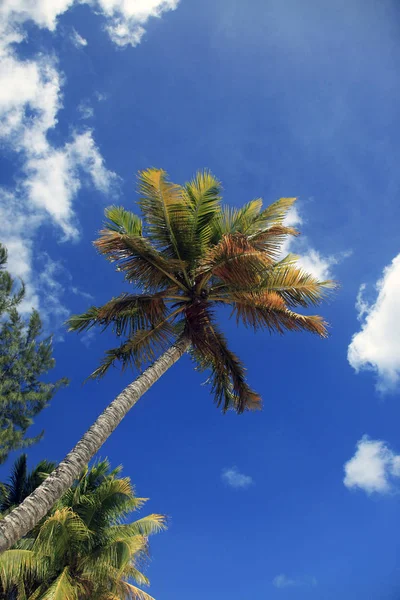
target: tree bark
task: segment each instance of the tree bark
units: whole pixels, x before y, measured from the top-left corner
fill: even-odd
[[[0,554],[8,549],[35,526],[49,511],[54,504],[79,476],[82,470],[96,453],[130,410],[142,396],[189,348],[190,343],[187,338],[182,337],[174,344],[149,367],[133,382],[126,387],[108,406],[75,446],[58,466],[35,491],[8,515],[0,521]]]

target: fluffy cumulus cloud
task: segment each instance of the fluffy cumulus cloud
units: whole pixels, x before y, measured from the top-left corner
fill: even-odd
[[[283,255],[290,253],[298,254],[299,258],[298,263],[303,269],[312,274],[321,281],[329,279],[333,277],[333,267],[341,262],[352,253],[348,251],[341,252],[334,255],[324,255],[313,247],[310,243],[309,239],[304,235],[299,238],[289,238],[285,243],[282,250]],[[304,221],[297,206],[293,206],[289,212],[285,220],[285,225],[293,227],[300,228]]]
[[[135,46],[139,44],[145,32],[144,26],[151,17],[160,17],[163,13],[177,8],[179,0],[47,0],[3,0],[0,9],[0,20],[16,25],[31,19],[40,27],[55,31],[59,17],[74,6],[80,4],[89,4],[96,13],[102,15],[105,20],[105,28],[112,41],[119,46],[124,46],[128,45]],[[71,37],[73,43],[78,47],[87,46],[87,41],[77,32],[73,30]]]
[[[399,387],[400,375],[400,253],[393,260],[384,270],[381,278],[375,286],[377,294],[375,301],[370,304],[365,298],[366,288],[365,283],[361,286],[357,297],[356,308],[358,312],[358,317],[361,322],[361,329],[353,337],[348,349],[348,359],[351,366],[358,372],[363,369],[373,370],[377,375],[377,389],[381,392],[393,391]]]
[[[389,493],[399,481],[400,473],[400,455],[396,455],[388,446],[384,441],[368,439],[368,436],[365,436],[358,442],[355,454],[344,466],[345,475],[344,480],[344,485],[350,489],[354,488],[358,488],[363,490],[369,494],[374,492],[381,493]]]
[[[317,581],[315,577],[293,578],[289,577],[283,573],[278,575],[274,578],[272,583],[276,588],[280,589],[294,587],[306,586],[310,586],[314,587],[317,585]]]
[[[222,472],[221,477],[224,482],[231,487],[237,489],[245,489],[249,487],[253,484],[253,480],[251,476],[241,473],[238,469],[234,466],[229,468],[225,468]]]

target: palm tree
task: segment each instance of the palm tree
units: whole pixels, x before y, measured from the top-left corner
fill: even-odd
[[[194,179],[182,186],[171,183],[163,170],[151,169],[139,173],[140,207],[144,218],[115,205],[106,210],[107,221],[95,245],[98,251],[115,265],[133,287],[133,294],[121,294],[100,307],[91,307],[86,313],[69,318],[69,329],[82,332],[94,326],[111,327],[123,342],[109,351],[91,377],[102,377],[114,362],[122,362],[122,368],[147,366],[158,355],[157,359],[109,405],[60,465],[32,495],[0,523],[0,552],[9,547],[39,521],[68,487],[136,402],[185,352],[189,351],[198,368],[207,371],[216,403],[225,411],[231,408],[239,413],[260,407],[260,397],[246,382],[244,364],[229,348],[216,320],[216,307],[228,305],[236,319],[254,330],[265,329],[270,332],[305,331],[326,337],[326,324],[321,317],[298,314],[293,308],[317,305],[335,285],[330,281],[320,281],[297,266],[295,255],[281,256],[282,244],[288,236],[299,233],[285,224],[285,217],[296,199],[283,198],[262,210],[262,200],[253,200],[238,209],[221,206],[221,185],[208,171],[198,172]]]
[[[153,514],[130,523],[123,522],[130,513],[142,507],[146,500],[135,496],[129,478],[120,478],[121,467],[110,471],[108,461],[101,461],[90,469],[86,468],[76,483],[67,491],[51,513],[33,533],[19,541],[16,547],[5,552],[0,558],[0,596],[6,600],[66,600],[151,600],[151,596],[128,581],[132,580],[141,585],[149,585],[148,579],[141,571],[148,554],[148,536],[165,529],[165,517]]]

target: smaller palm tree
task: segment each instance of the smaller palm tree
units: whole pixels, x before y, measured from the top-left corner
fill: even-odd
[[[108,461],[102,461],[83,471],[79,480],[71,487],[57,504],[51,514],[28,536],[19,541],[16,547],[4,553],[0,558],[0,597],[9,600],[151,600],[151,596],[133,584],[150,585],[142,570],[148,556],[148,536],[165,529],[165,517],[156,513],[132,522],[125,522],[128,516],[143,506],[145,499],[136,497],[129,478],[120,477],[121,468],[110,470]]]

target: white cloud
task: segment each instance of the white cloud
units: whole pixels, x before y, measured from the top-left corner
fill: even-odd
[[[378,440],[371,440],[365,435],[357,444],[357,449],[354,456],[344,465],[345,476],[344,481],[344,485],[349,488],[361,488],[369,494],[373,492],[386,493],[392,489],[394,478],[400,477],[400,455],[395,455],[385,442]]]
[[[133,45],[139,44],[145,32],[144,26],[151,17],[160,17],[163,13],[176,9],[180,0],[50,0],[3,0],[0,10],[0,19],[3,23],[7,22],[17,25],[31,19],[40,27],[55,31],[58,17],[63,14],[74,5],[81,4],[87,4],[93,8],[96,13],[102,15],[106,22],[105,28],[113,42],[119,46]],[[74,30],[72,38],[75,45],[84,46],[87,42]]]
[[[66,239],[78,237],[78,231],[73,206],[73,202],[82,184],[80,173],[83,172],[89,175],[92,183],[96,189],[105,194],[112,194],[118,181],[117,175],[106,169],[103,158],[94,141],[92,131],[87,131],[83,133],[75,133],[71,142],[66,143],[62,148],[56,149],[48,145],[46,151],[32,156],[27,148],[27,158],[25,167],[26,179],[23,185],[31,205],[36,207],[38,211],[47,213],[51,218],[62,230]]]
[[[93,301],[94,299],[93,295],[80,289],[75,286],[71,286],[70,291],[75,295],[76,295],[80,296],[90,301]]]
[[[272,583],[275,587],[279,589],[291,587],[310,586],[314,587],[317,585],[317,581],[315,577],[308,577],[295,579],[289,577],[282,573],[278,575],[274,578]]]
[[[75,47],[80,48],[87,46],[88,43],[86,39],[82,36],[73,28],[71,35],[71,40]]]
[[[245,489],[253,484],[253,480],[251,476],[243,474],[238,471],[237,467],[234,466],[230,468],[225,468],[222,472],[221,476],[222,480],[232,488],[241,489]]]
[[[348,359],[351,366],[358,372],[363,369],[367,369],[375,371],[377,375],[377,389],[381,392],[393,391],[398,387],[400,379],[400,255],[399,253],[384,270],[381,278],[376,284],[377,297],[374,303],[369,304],[364,298],[366,287],[363,283],[358,293],[356,306],[358,313],[358,317],[362,323],[360,331],[353,335],[348,351]]]
[[[39,227],[52,221],[62,231],[65,240],[78,238],[78,225],[74,210],[73,203],[82,184],[82,174],[101,193],[112,194],[118,179],[116,175],[108,170],[93,137],[92,131],[75,132],[70,141],[59,147],[53,147],[48,138],[49,131],[56,126],[58,112],[62,105],[61,89],[63,81],[54,58],[39,55],[28,60],[20,60],[10,43],[22,41],[23,36],[11,28],[9,23],[1,22],[0,31],[0,139],[8,149],[18,154],[22,163],[21,173],[14,190],[0,189],[0,238],[9,251],[9,269],[11,273],[24,279],[26,286],[26,296],[21,308],[25,313],[46,303],[46,309],[62,317],[58,302],[51,302],[51,296],[46,297],[45,290],[49,285],[49,280],[40,282],[39,274],[34,275],[32,252],[34,238]],[[30,3],[17,3],[11,5],[28,10]],[[1,7],[0,18],[11,6],[9,2]]]
[[[305,235],[298,238],[291,237],[287,239],[282,248],[282,256],[292,253],[299,255],[298,265],[321,281],[333,278],[333,267],[341,262],[351,254],[349,251],[341,252],[335,255],[324,255],[310,245],[308,238]],[[285,220],[285,225],[296,228],[303,224],[304,220],[299,211],[298,206],[293,206],[290,210]]]
[[[83,101],[78,105],[77,109],[80,114],[80,118],[83,119],[89,119],[93,117],[94,115],[94,111],[93,107],[89,105],[87,101]]]

